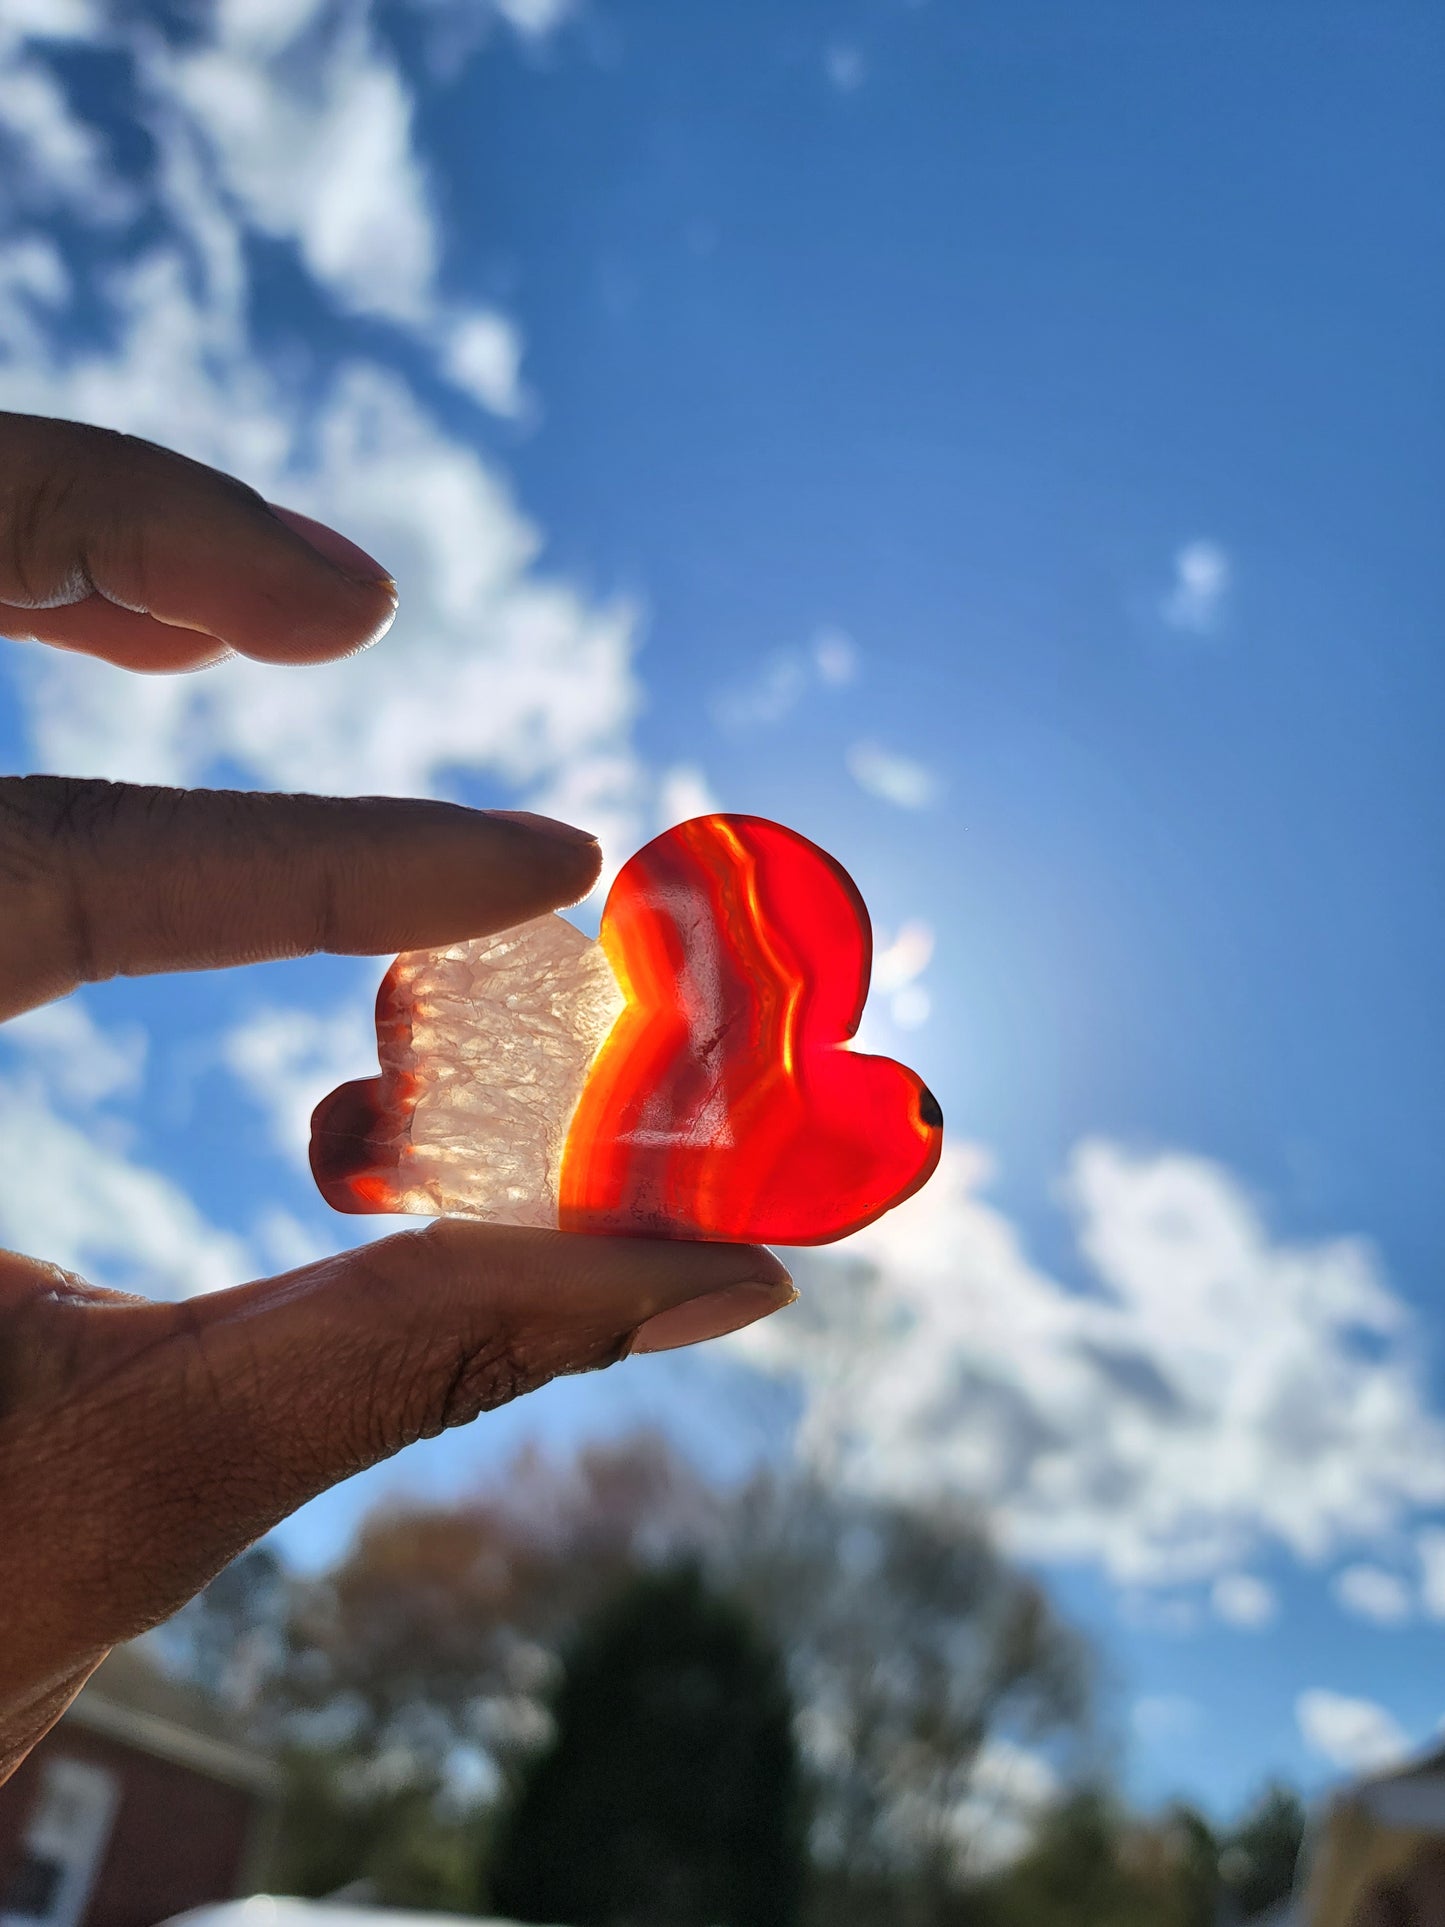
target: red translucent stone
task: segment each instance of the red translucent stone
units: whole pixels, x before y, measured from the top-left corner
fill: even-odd
[[[599,937],[625,1002],[589,1067],[566,1133],[556,1188],[556,1223],[569,1231],[804,1244],[827,1242],[859,1228],[920,1188],[937,1165],[943,1132],[939,1106],[915,1073],[891,1060],[850,1050],[868,988],[872,946],[869,916],[854,882],[836,861],[799,834],[758,817],[713,814],[677,826],[650,842],[619,873],[605,905]],[[325,1196],[345,1210],[396,1210],[398,1146],[408,1099],[405,1079],[345,1085],[319,1108],[313,1127],[313,1168]],[[379,1033],[407,1023],[391,973],[378,1002]]]
[[[893,1061],[845,1049],[861,1017],[871,966],[871,927],[861,895],[843,867],[801,835],[760,818],[716,815],[692,820],[659,836],[625,866],[607,899],[600,935],[627,1002],[587,1081],[568,1136],[559,1201],[563,1228],[804,1244],[832,1240],[867,1223],[918,1188],[936,1167],[941,1145],[941,1114],[918,1076]]]

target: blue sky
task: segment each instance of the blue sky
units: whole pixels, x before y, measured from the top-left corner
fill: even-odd
[[[654,1418],[720,1468],[790,1449],[905,1497],[968,1490],[1103,1643],[1130,1784],[1229,1806],[1274,1769],[1313,1783],[1427,1740],[1445,1711],[1445,1483],[1438,1151],[1443,1129],[1440,491],[1445,22],[1426,5],[761,4],[689,9],[631,0],[270,0],[195,13],[0,0],[0,404],[111,421],[209,459],[351,532],[398,573],[404,614],[384,647],[347,669],[143,684],[4,644],[0,739],[15,767],[536,803],[602,830],[615,857],[708,800],[790,821],[845,860],[872,904],[887,963],[868,1034],[918,1065],[941,1096],[957,1158],[913,1210],[800,1269],[804,1305],[747,1341],[563,1386],[334,1495],[289,1530],[297,1557],[323,1558],[382,1486],[456,1487],[538,1432],[559,1441]],[[0,1237],[140,1289],[195,1290],[348,1241],[306,1183],[300,1120],[330,1083],[365,1070],[375,965],[328,961],[177,983],[111,986],[13,1035]]]

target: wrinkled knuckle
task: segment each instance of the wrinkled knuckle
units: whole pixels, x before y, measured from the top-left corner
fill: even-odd
[[[52,846],[62,845],[72,849],[93,848],[98,838],[113,826],[125,806],[139,793],[103,780],[52,776],[40,776],[23,779],[33,798],[33,817],[38,829]]]
[[[26,465],[6,493],[4,512],[0,517],[0,598],[20,607],[54,606],[80,600],[93,586],[85,556],[81,515],[77,511],[79,469],[59,451]]]
[[[111,865],[119,838],[130,837],[147,844],[159,824],[175,813],[181,792],[118,784],[97,780],[38,775],[0,785],[0,871],[7,881],[29,889],[37,900],[31,914],[36,946],[43,947],[72,982],[92,982],[112,974],[97,912],[98,884]]]
[[[54,881],[54,841],[52,823],[60,802],[55,792],[65,786],[66,779],[45,777],[6,778],[0,782],[0,878],[15,889]]]
[[[77,823],[91,814],[110,785],[65,778],[40,776],[5,780],[0,786],[0,882],[5,886],[11,938],[22,938],[28,957],[48,959],[69,985],[93,976],[93,929],[84,892],[78,885],[74,849]]]
[[[554,1369],[503,1329],[476,1346],[463,1349],[430,1387],[419,1436],[428,1438],[471,1421],[484,1412],[494,1410],[538,1389],[554,1376]]]

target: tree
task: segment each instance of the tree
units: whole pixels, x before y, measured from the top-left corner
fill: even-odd
[[[944,1927],[979,1868],[977,1780],[1004,1748],[1047,1744],[1060,1764],[1085,1724],[1086,1657],[1036,1583],[999,1557],[977,1519],[963,1506],[908,1507],[850,1497],[820,1482],[766,1475],[733,1492],[710,1485],[658,1437],[644,1435],[560,1461],[526,1453],[495,1484],[455,1505],[375,1511],[342,1562],[316,1580],[290,1582],[276,1664],[251,1717],[254,1735],[298,1761],[296,1844],[309,1888],[374,1872],[382,1838],[398,1830],[426,1834],[425,1862],[452,1865],[453,1811],[461,1769],[473,1790],[469,1822],[478,1840],[496,1787],[510,1788],[548,1732],[548,1704],[563,1653],[582,1624],[637,1577],[693,1560],[711,1586],[740,1602],[784,1658],[812,1819],[806,1921],[866,1927]],[[388,1899],[428,1902],[435,1881],[393,1871],[386,1873]]]
[[[988,1885],[979,1896],[986,1927],[1213,1927],[1222,1919],[1246,1922],[1291,1891],[1304,1822],[1302,1803],[1293,1791],[1275,1784],[1221,1837],[1198,1811],[1180,1803],[1153,1820],[1125,1813],[1100,1787],[1081,1788],[1044,1818],[1028,1853]]]
[[[707,1586],[695,1564],[640,1578],[582,1629],[568,1656],[554,1704],[555,1736],[528,1768],[502,1834],[491,1881],[493,1903],[524,1921],[566,1921],[578,1927],[786,1927],[794,1919],[803,1873],[800,1787],[792,1731],[792,1709],[779,1656],[742,1610]]]
[[[843,1497],[818,1483],[759,1481],[737,1508],[722,1561],[730,1580],[784,1646],[801,1712],[814,1816],[812,1845],[821,1874],[809,1918],[828,1923],[846,1915],[852,1927],[930,1927],[950,1919],[983,1843],[969,1826],[977,1775],[988,1748],[1002,1738],[1015,1743],[1068,1740],[1083,1729],[1088,1701],[1088,1669],[1082,1644],[1057,1619],[1038,1585],[1000,1559],[976,1517],[964,1506],[904,1507]]]
[[[1220,1861],[1221,1878],[1242,1919],[1246,1920],[1292,1893],[1305,1827],[1305,1811],[1296,1791],[1276,1783],[1268,1786],[1227,1837]]]
[[[364,1881],[369,1897],[381,1904],[469,1912],[475,1900],[487,1846],[486,1829],[475,1812],[453,1811],[438,1780],[426,1773],[390,1773],[385,1762],[352,1750],[335,1747],[291,1750],[284,1758],[286,1790],[268,1880],[280,1891],[319,1898],[355,1882]]]
[[[976,1918],[988,1927],[1213,1927],[1217,1887],[1214,1874],[1215,1845],[1208,1824],[1189,1808],[1177,1807],[1153,1823],[1132,1819],[1100,1785],[1084,1785],[1044,1815],[1029,1851],[978,1893]]]
[[[640,1571],[698,1549],[719,1516],[720,1499],[676,1454],[649,1436],[620,1447],[589,1449],[560,1464],[529,1451],[519,1455],[496,1486],[458,1504],[438,1507],[386,1506],[369,1515],[347,1556],[330,1572],[294,1593],[287,1664],[273,1686],[273,1702],[284,1706],[289,1726],[318,1720],[335,1738],[373,1753],[402,1750],[439,1773],[457,1749],[484,1751],[501,1769],[533,1748],[545,1727],[541,1709],[562,1646],[590,1613]]]
[[[279,1556],[269,1546],[256,1545],[243,1552],[154,1637],[169,1669],[186,1677],[214,1703],[244,1727],[269,1693],[284,1657],[293,1592]]]

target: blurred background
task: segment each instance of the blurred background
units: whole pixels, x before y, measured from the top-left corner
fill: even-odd
[[[800,1304],[738,1339],[560,1384],[358,1479],[305,1509],[129,1664],[281,1776],[270,1883],[542,1920],[737,1923],[1243,1920],[1287,1891],[1304,1801],[1427,1752],[1445,1711],[1445,1460],[1439,1151],[1445,1119],[1441,511],[1445,18],[1428,0],[735,0],[716,8],[631,0],[0,0],[0,406],[114,425],[181,449],[351,533],[397,575],[402,613],[384,646],[344,666],[282,675],[246,664],[164,681],[0,642],[0,744],[10,766],[166,782],[436,795],[563,814],[602,835],[613,868],[660,827],[714,805],[781,818],[840,857],[872,906],[879,952],[863,1041],[918,1066],[943,1103],[950,1149],[924,1194],[837,1249],[796,1255]],[[305,1261],[357,1238],[310,1188],[305,1120],[320,1094],[373,1065],[377,963],[327,960],[107,987],[8,1025],[0,1042],[0,1239],[117,1286],[177,1297]],[[544,1849],[628,1794],[655,1812],[692,1763],[719,1819],[706,1841],[672,1849],[576,1852],[594,1887],[564,1887]]]

